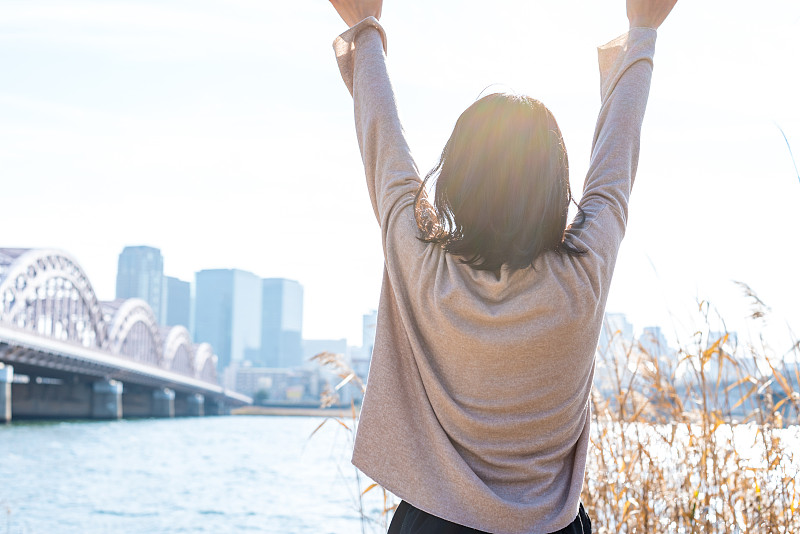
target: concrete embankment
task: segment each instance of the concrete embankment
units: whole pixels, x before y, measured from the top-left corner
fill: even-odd
[[[279,406],[249,406],[238,408],[231,410],[231,415],[260,415],[283,416],[298,416],[353,418],[353,410],[350,406],[323,408],[311,406]],[[355,415],[358,416],[360,410],[360,406],[355,406]]]

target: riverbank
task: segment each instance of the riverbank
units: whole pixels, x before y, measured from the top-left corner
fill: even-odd
[[[295,405],[289,406],[271,405],[273,406],[247,406],[231,410],[231,415],[236,415],[286,416],[326,417],[353,418],[353,408],[349,406],[323,408],[311,406],[299,406]],[[355,414],[357,418],[360,411],[360,406],[355,406]]]

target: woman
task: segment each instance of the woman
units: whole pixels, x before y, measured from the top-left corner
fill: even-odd
[[[590,430],[590,398],[595,350],[617,252],[625,230],[628,200],[637,165],[640,130],[648,96],[657,29],[677,0],[627,0],[631,31],[599,49],[602,105],[595,134],[592,158],[575,222],[565,226],[570,197],[566,151],[554,117],[541,103],[527,97],[488,95],[462,113],[435,169],[427,176],[437,178],[433,206],[427,201],[423,184],[403,135],[385,65],[386,37],[379,23],[382,0],[330,0],[350,28],[333,42],[342,76],[354,99],[356,128],[372,204],[382,232],[385,266],[371,366],[352,461],[360,470],[402,499],[388,532],[401,534],[483,532],[514,534],[592,531],[580,502]]]

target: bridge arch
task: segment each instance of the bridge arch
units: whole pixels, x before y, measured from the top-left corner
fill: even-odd
[[[108,311],[114,311],[111,318],[106,348],[113,353],[144,363],[161,367],[164,361],[162,340],[157,321],[151,308],[144,300],[132,298],[124,300],[119,300],[108,303],[104,303]]]
[[[87,275],[73,257],[65,252],[53,249],[0,249],[0,322],[63,341],[69,341],[88,347],[101,347],[106,343],[107,331],[100,304]]]
[[[164,359],[163,368],[171,370],[189,376],[195,376],[195,352],[190,333],[184,326],[174,326],[169,328],[165,337],[164,348]]]
[[[214,354],[212,346],[207,343],[201,343],[195,347],[196,372],[196,376],[202,380],[213,383],[218,383],[217,364],[218,357]]]

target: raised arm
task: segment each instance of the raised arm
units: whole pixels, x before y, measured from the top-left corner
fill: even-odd
[[[381,0],[331,0],[343,19],[352,27],[335,40],[334,47],[341,74],[354,99],[356,131],[366,174],[368,189],[375,213],[382,230],[386,232],[392,215],[400,208],[413,203],[413,196],[421,182],[418,171],[412,157],[399,120],[394,94],[388,77],[385,61],[386,37],[377,20],[381,9]]]
[[[580,205],[586,216],[585,224],[574,233],[589,249],[603,257],[605,266],[612,268],[618,247],[624,234],[628,211],[628,200],[638,165],[640,134],[651,82],[657,27],[662,23],[677,0],[628,0],[627,5],[631,28],[628,32],[598,49],[601,78],[601,108],[594,136],[591,161]]]

